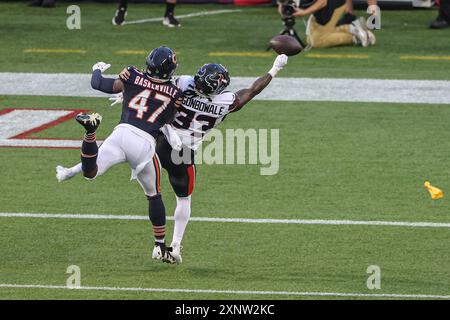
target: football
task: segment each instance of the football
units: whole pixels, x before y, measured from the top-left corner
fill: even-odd
[[[286,54],[287,56],[291,56],[295,55],[299,53],[303,50],[303,48],[299,42],[294,37],[286,35],[277,35],[270,40],[270,46],[276,53],[281,54]]]

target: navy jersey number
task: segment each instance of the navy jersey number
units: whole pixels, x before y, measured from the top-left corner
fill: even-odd
[[[130,100],[128,107],[131,109],[136,110],[136,117],[143,120],[144,114],[148,112],[148,108],[152,106],[148,104],[153,100],[150,99],[153,92],[152,90],[147,89],[142,91]],[[167,108],[170,102],[171,102],[171,98],[167,96],[160,93],[155,93],[152,98],[162,103],[158,108],[151,108],[154,109],[149,112],[153,111],[146,122],[154,123],[160,114],[164,112]]]

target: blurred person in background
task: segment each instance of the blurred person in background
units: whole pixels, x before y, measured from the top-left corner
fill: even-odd
[[[450,0],[441,0],[440,3],[439,13],[436,19],[431,23],[430,28],[435,29],[442,29],[450,27]]]
[[[372,15],[378,13],[376,12],[377,0],[367,0],[368,10],[369,8],[368,13]],[[346,12],[349,13],[353,14],[353,0],[346,0]]]
[[[307,26],[306,34],[308,44],[313,48],[323,48],[344,45],[360,45],[364,47],[375,44],[376,39],[373,33],[369,31],[363,18],[359,19],[351,19],[346,22],[341,19],[347,12],[347,5],[346,0],[279,0],[278,8],[281,15],[286,11],[283,6],[292,5],[296,8],[293,11],[293,17],[302,17],[310,15]]]
[[[176,0],[166,0],[166,9],[163,21],[163,25],[170,27],[179,27],[182,25],[174,18],[174,11],[176,3]],[[112,21],[113,25],[122,25],[124,22],[127,15],[127,9],[129,0],[120,0],[118,8],[114,17]]]
[[[30,3],[29,2],[29,6],[38,7],[48,8],[52,8],[55,7],[56,0],[35,0]]]
[[[353,13],[354,6],[353,5],[353,0],[346,0],[346,11],[344,15],[341,18],[338,23],[338,25],[349,24],[358,19],[359,18],[355,15]],[[379,13],[379,8],[377,4],[377,0],[367,0],[367,13],[372,16],[373,15],[378,15]]]

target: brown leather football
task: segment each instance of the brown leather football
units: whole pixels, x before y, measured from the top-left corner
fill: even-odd
[[[299,53],[303,50],[303,48],[299,42],[294,37],[286,35],[277,35],[270,40],[270,46],[276,53],[281,54],[286,54],[287,56],[291,56],[295,55]]]

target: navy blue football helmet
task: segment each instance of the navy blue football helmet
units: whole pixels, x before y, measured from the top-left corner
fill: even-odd
[[[221,93],[230,83],[230,79],[228,71],[226,68],[219,64],[210,63],[212,64],[205,64],[199,69],[194,77],[195,86],[195,90],[199,93],[205,95],[216,95]]]
[[[161,46],[152,50],[148,56],[146,60],[147,68],[146,73],[152,78],[164,81],[169,81],[172,77],[177,67],[177,62],[176,55],[173,50],[165,46]]]

